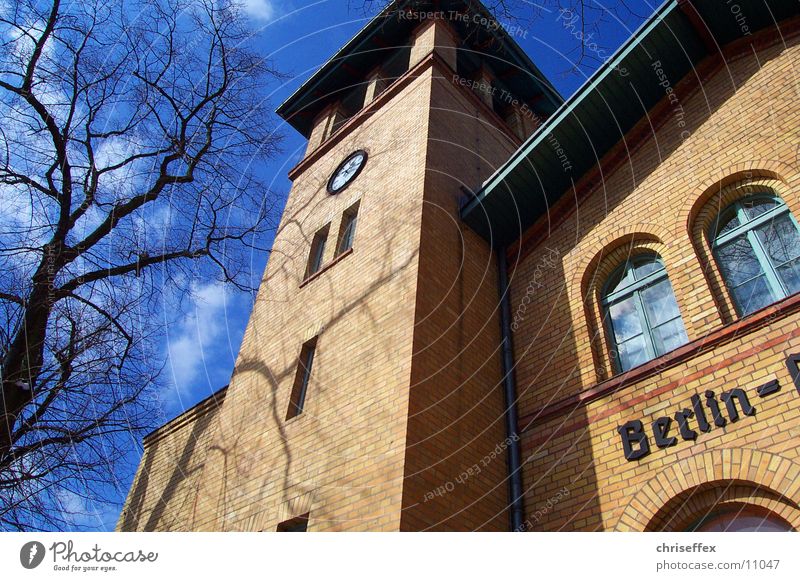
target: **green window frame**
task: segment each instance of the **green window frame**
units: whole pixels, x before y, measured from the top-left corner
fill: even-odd
[[[321,270],[323,262],[330,224],[328,224],[316,232],[312,240],[304,278],[309,278]]]
[[[739,316],[745,316],[800,291],[800,226],[783,200],[773,193],[764,192],[750,195],[735,201],[718,214],[709,231],[713,254],[735,306]]]
[[[345,253],[353,247],[357,225],[360,201],[354,204],[343,213],[335,256],[337,257]]]
[[[664,354],[688,342],[681,314],[663,262],[656,253],[643,253],[630,258],[613,272],[602,289],[601,302],[605,322],[608,330],[614,364],[617,372],[624,372]]]

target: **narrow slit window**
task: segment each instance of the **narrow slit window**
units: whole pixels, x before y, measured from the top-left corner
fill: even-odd
[[[324,257],[325,248],[329,230],[329,225],[327,225],[315,234],[312,242],[305,277],[307,278],[318,272],[321,269]]]
[[[316,345],[317,339],[315,338],[303,345],[299,359],[288,410],[286,420],[291,419],[303,413],[310,378],[316,349]]]
[[[347,209],[343,215],[339,234],[337,244],[336,256],[343,254],[353,247],[358,215],[359,202]]]

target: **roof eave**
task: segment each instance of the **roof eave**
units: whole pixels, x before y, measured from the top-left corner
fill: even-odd
[[[622,45],[607,62],[596,71],[571,97],[564,101],[560,108],[532,134],[509,159],[506,163],[487,179],[471,200],[462,208],[462,216],[468,214],[483,203],[487,196],[499,186],[517,166],[519,162],[531,154],[534,149],[547,138],[553,128],[567,118],[582,101],[587,98],[598,85],[615,70],[630,52],[634,50],[661,21],[673,10],[678,7],[678,0],[666,0],[656,12],[651,19],[640,26],[627,42]]]

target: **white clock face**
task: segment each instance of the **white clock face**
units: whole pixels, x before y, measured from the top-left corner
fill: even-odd
[[[338,193],[350,184],[358,175],[366,162],[367,156],[366,151],[360,150],[353,153],[344,160],[335,171],[329,180],[327,188],[329,193],[334,194]]]

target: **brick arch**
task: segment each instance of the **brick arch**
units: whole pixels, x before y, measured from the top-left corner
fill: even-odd
[[[740,448],[727,448],[708,451],[669,465],[641,487],[625,508],[615,527],[615,531],[646,531],[658,526],[660,517],[671,504],[696,490],[704,491],[716,487],[729,485],[738,487],[736,492],[740,493],[743,486],[765,493],[756,496],[761,500],[752,504],[762,503],[788,521],[796,528],[800,525],[796,518],[800,513],[794,512],[800,502],[800,464],[782,456],[757,450]],[[741,496],[727,500],[733,502],[742,502]]]
[[[590,242],[587,246],[575,249],[572,253],[577,255],[578,259],[572,268],[575,274],[571,281],[571,291],[574,297],[583,298],[583,293],[588,287],[587,281],[593,276],[596,268],[610,253],[635,241],[648,241],[662,244],[666,248],[674,238],[669,228],[659,224],[643,223],[637,223],[611,231],[605,236]]]
[[[652,531],[678,532],[689,530],[701,520],[720,510],[757,512],[764,517],[772,516],[781,519],[795,529],[800,529],[800,507],[770,489],[758,486],[751,482],[721,480],[700,485],[673,498],[651,519],[645,530]]]
[[[765,191],[770,191],[781,197],[795,215],[800,198],[795,197],[784,175],[770,169],[758,168],[737,171],[705,187],[700,194],[690,198],[684,210],[686,217],[685,225],[696,257],[702,267],[703,274],[723,323],[731,323],[737,319],[734,303],[711,251],[711,241],[706,234],[717,215],[735,201],[750,194]]]
[[[763,159],[739,163],[720,168],[710,174],[690,192],[687,192],[687,199],[678,216],[679,221],[691,232],[691,223],[696,213],[705,205],[707,201],[722,189],[735,183],[755,179],[768,179],[777,180],[789,185],[794,185],[800,182],[800,175],[794,167],[777,160],[767,160]]]
[[[603,324],[600,303],[600,292],[606,279],[626,258],[648,251],[657,253],[665,263],[671,281],[674,273],[669,269],[678,261],[673,249],[674,236],[666,226],[641,223],[618,229],[599,239],[593,244],[594,252],[581,252],[579,261],[572,269],[575,274],[570,283],[570,303],[574,305],[582,305],[582,310],[575,316],[581,318],[582,325],[575,325],[575,333],[584,333],[588,341],[582,342],[591,353],[591,359],[594,363],[592,376],[585,379],[589,383],[601,382],[614,374],[611,353],[612,346]]]

